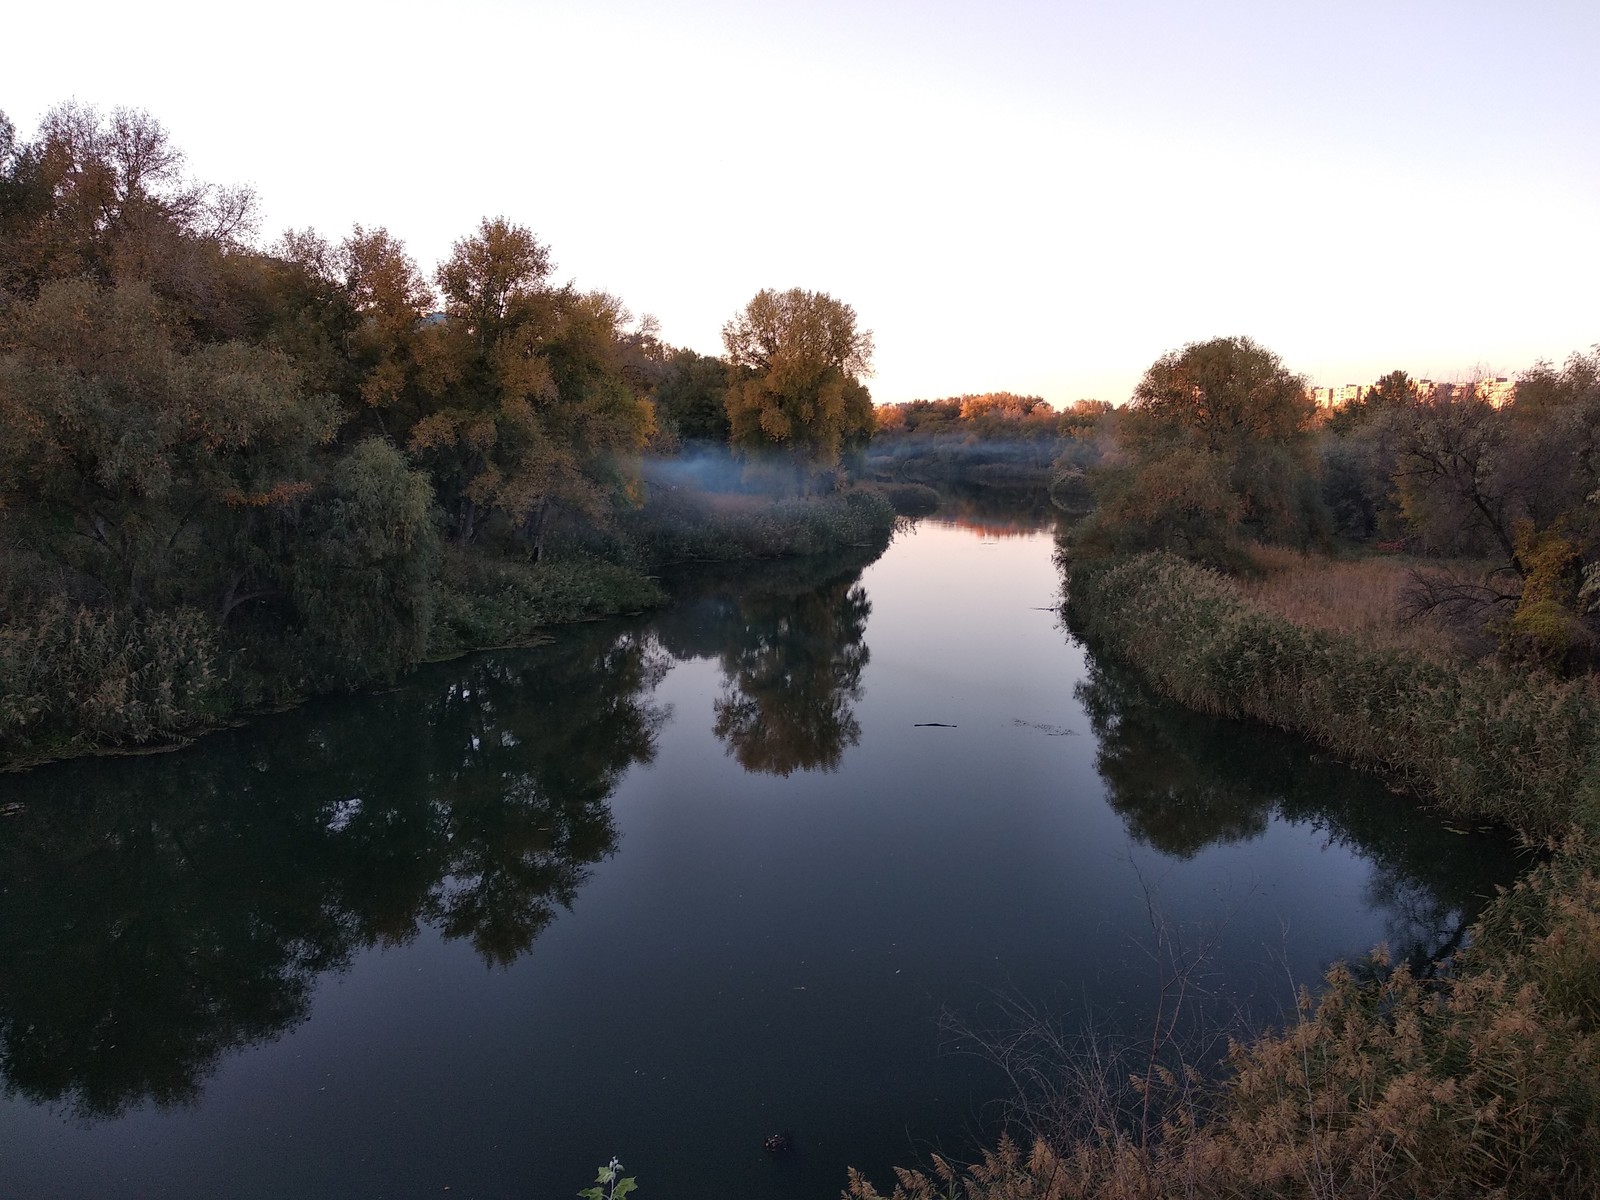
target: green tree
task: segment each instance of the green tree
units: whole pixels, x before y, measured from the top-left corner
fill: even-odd
[[[410,428],[407,445],[431,470],[457,540],[472,543],[495,515],[538,556],[551,506],[559,503],[590,514],[598,514],[619,480],[616,454],[638,448],[650,431],[649,408],[627,383],[617,351],[625,315],[615,298],[548,286],[549,252],[528,230],[499,218],[485,219],[474,236],[459,240],[435,277],[445,298],[447,319],[418,331],[415,347],[423,413]]]
[[[1100,508],[1079,537],[1080,549],[1166,547],[1194,558],[1227,564],[1237,560],[1240,532],[1261,540],[1304,542],[1325,532],[1326,520],[1314,477],[1313,409],[1303,379],[1287,370],[1277,356],[1246,337],[1227,337],[1193,344],[1160,357],[1146,372],[1116,424],[1117,455],[1094,473],[1091,482]]]
[[[1396,537],[1403,533],[1404,525],[1394,480],[1398,464],[1398,434],[1406,415],[1420,403],[1419,387],[1406,372],[1397,369],[1379,378],[1361,397],[1338,408],[1324,423],[1320,440],[1323,498],[1338,532],[1351,538]]]
[[[728,368],[721,358],[701,355],[691,349],[676,349],[667,357],[661,377],[653,392],[658,419],[663,429],[685,440],[727,442],[730,430],[727,408]]]
[[[297,523],[294,553],[286,555],[285,578],[300,634],[319,675],[312,683],[349,685],[390,678],[423,660],[431,628],[440,551],[431,487],[422,472],[411,469],[401,452],[383,439],[371,438],[359,443],[334,466],[330,480]]]
[[[859,377],[871,374],[873,346],[871,331],[858,329],[854,308],[826,294],[796,288],[786,291],[762,290],[722,330],[731,376],[726,402],[733,444],[751,454],[784,449],[796,454],[797,474],[803,488],[808,468],[835,468],[844,451],[866,445],[875,424],[870,396]]]
[[[254,588],[249,579],[261,561],[254,552],[271,526],[309,494],[318,478],[317,448],[332,438],[339,414],[332,397],[307,391],[295,365],[280,353],[235,341],[187,348],[170,310],[143,284],[101,288],[86,280],[49,283],[34,302],[14,306],[0,331],[0,428],[0,505],[26,543],[93,588],[100,599],[137,610],[181,601],[202,602],[224,621]]]

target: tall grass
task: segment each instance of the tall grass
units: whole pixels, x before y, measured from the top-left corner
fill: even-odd
[[[0,625],[0,757],[27,761],[120,744],[143,744],[180,737],[213,720],[226,708],[214,621],[192,607],[141,616],[100,611],[57,597]]]
[[[1190,707],[1216,715],[1250,718],[1307,735],[1350,761],[1382,769],[1404,780],[1452,813],[1497,821],[1535,836],[1562,830],[1575,821],[1600,829],[1600,688],[1593,679],[1568,680],[1485,664],[1451,664],[1436,657],[1370,642],[1358,634],[1307,628],[1254,602],[1230,579],[1162,552],[1072,568],[1068,590],[1068,613],[1091,642],[1129,661],[1161,692]]]
[[[667,598],[658,583],[621,564],[583,558],[537,564],[496,559],[454,551],[447,556],[428,642],[429,658],[448,658],[471,650],[526,645],[546,639],[549,626],[656,607]]]
[[[620,517],[612,530],[604,532],[591,528],[568,534],[565,547],[651,570],[687,562],[731,561],[822,554],[850,546],[886,544],[898,518],[891,502],[879,491],[862,487],[814,497],[780,499],[741,493],[715,493],[683,488],[656,491],[645,505]]]
[[[1249,553],[1261,575],[1239,580],[1240,590],[1254,605],[1280,614],[1302,628],[1349,635],[1373,648],[1411,654],[1445,663],[1458,663],[1463,653],[1447,629],[1429,620],[1405,620],[1404,594],[1413,582],[1413,563],[1397,558],[1367,558],[1343,560],[1307,555],[1287,548],[1260,546]]]
[[[1009,1139],[965,1169],[937,1159],[930,1172],[900,1171],[892,1195],[897,1200],[1166,1200],[1266,1200],[1399,1200],[1412,1197],[1586,1200],[1600,1193],[1600,891],[1595,846],[1575,839],[1487,910],[1453,974],[1423,981],[1403,966],[1389,972],[1381,952],[1365,971],[1333,967],[1318,998],[1302,991],[1298,1015],[1282,1030],[1231,1048],[1224,1078],[1207,1092],[1166,1108],[1157,1138],[1147,1138],[1111,1122],[1066,1139],[1033,1139],[1027,1148]],[[848,1197],[884,1200],[868,1180],[852,1172]],[[1163,1087],[1161,1080],[1135,1079],[1137,1088]]]

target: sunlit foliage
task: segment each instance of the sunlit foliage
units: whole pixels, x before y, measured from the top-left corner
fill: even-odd
[[[1304,544],[1322,536],[1326,522],[1314,475],[1313,411],[1302,379],[1287,370],[1277,356],[1246,337],[1230,337],[1195,343],[1159,358],[1147,371],[1115,425],[1116,450],[1089,479],[1099,510],[1083,530],[1080,553],[1166,548],[1202,561],[1233,565],[1240,560],[1242,538]]]
[[[872,371],[873,340],[870,331],[859,329],[854,308],[828,295],[796,288],[781,292],[765,288],[723,327],[722,335],[731,374],[725,401],[733,444],[753,454],[783,449],[799,453],[795,461],[826,469],[837,465],[843,452],[864,445],[873,430],[873,412],[870,394],[860,379]]]

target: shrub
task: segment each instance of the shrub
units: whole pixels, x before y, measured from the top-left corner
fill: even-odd
[[[757,496],[681,490],[657,493],[645,506],[620,518],[612,553],[648,569],[689,561],[723,561],[820,554],[849,546],[882,544],[888,540],[897,519],[892,503],[877,490],[856,488],[818,497],[777,500]]]
[[[641,610],[662,604],[666,596],[655,582],[629,566],[583,558],[534,564],[456,552],[447,558],[428,643],[430,658],[448,657],[471,650],[531,644],[544,639],[546,626]]]
[[[931,514],[940,508],[942,501],[940,493],[934,488],[925,484],[889,482],[878,485],[875,490],[879,491],[888,501],[896,513],[905,516],[918,516]]]

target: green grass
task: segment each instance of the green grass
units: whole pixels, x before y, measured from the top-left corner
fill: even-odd
[[[666,596],[659,584],[629,566],[593,559],[578,558],[538,564],[490,559],[479,555],[456,553],[447,557],[428,645],[429,658],[446,658],[473,650],[525,645],[547,638],[550,626],[654,608],[665,602]]]

